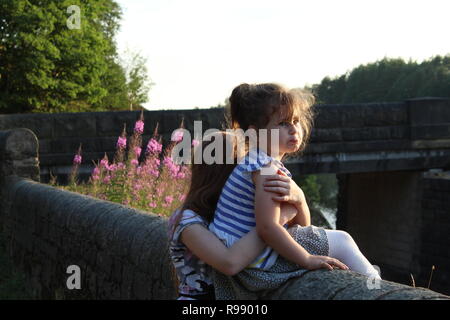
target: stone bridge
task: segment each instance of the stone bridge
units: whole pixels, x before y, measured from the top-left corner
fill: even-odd
[[[419,98],[402,102],[337,105],[320,105],[316,107],[317,114],[309,146],[300,157],[289,159],[287,165],[294,175],[332,173],[337,175],[339,187],[337,221],[337,228],[348,231],[371,262],[379,266],[384,279],[410,284],[412,275],[417,285],[426,287],[432,266],[436,266],[430,288],[446,294],[450,294],[450,253],[448,249],[450,225],[450,180],[443,174],[430,172],[450,170],[450,100],[442,98]],[[38,136],[41,181],[47,181],[50,172],[63,178],[69,172],[73,156],[81,142],[83,147],[84,169],[87,174],[92,169],[91,160],[98,160],[106,152],[111,157],[114,151],[115,144],[124,124],[130,133],[140,112],[99,112],[95,113],[15,115],[0,115],[0,130],[22,127],[31,129]],[[161,134],[166,142],[183,119],[185,128],[193,130],[193,120],[202,120],[203,129],[225,127],[222,108],[205,110],[144,111],[146,130],[145,143],[158,123]]]

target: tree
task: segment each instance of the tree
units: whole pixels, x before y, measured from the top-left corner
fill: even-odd
[[[120,63],[118,58],[113,59],[108,59],[108,68],[106,72],[102,77],[101,80],[103,84],[107,91],[107,94],[100,100],[94,104],[94,109],[99,110],[103,109],[106,110],[127,110],[129,105],[128,101],[127,84],[125,73],[124,69]]]
[[[54,112],[91,111],[103,109],[99,103],[112,91],[105,80],[120,76],[120,69],[113,63],[116,57],[116,50],[113,38],[119,26],[118,22],[121,16],[120,6],[113,0],[94,1],[84,0],[3,0],[0,4],[1,17],[0,22],[0,112],[12,113],[25,112]],[[80,10],[80,28],[69,29],[67,21],[70,16],[66,9],[75,4]]]
[[[307,202],[313,204],[317,204],[321,203],[321,197],[320,192],[321,186],[317,181],[317,176],[315,175],[303,175],[298,177],[294,177],[294,180],[303,191],[306,196],[307,196]]]
[[[150,80],[148,75],[148,71],[146,65],[147,59],[143,57],[140,53],[134,52],[127,50],[124,55],[124,57],[122,60],[122,65],[124,69],[126,80],[126,86],[127,100],[130,111],[131,110],[136,107],[142,106],[142,104],[148,101],[148,93],[150,88],[153,84]]]

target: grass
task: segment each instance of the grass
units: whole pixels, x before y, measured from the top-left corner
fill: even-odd
[[[31,294],[27,291],[25,279],[25,275],[16,269],[7,253],[4,238],[0,233],[0,300],[28,300],[32,299]]]

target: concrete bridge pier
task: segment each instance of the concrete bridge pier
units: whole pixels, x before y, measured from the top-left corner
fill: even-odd
[[[450,255],[448,250],[450,223],[450,215],[448,211],[450,195],[450,180],[442,177],[433,177],[423,171],[392,171],[384,172],[337,174],[339,187],[337,221],[337,229],[344,230],[351,234],[361,250],[371,263],[380,267],[382,279],[389,280],[411,285],[413,275],[416,286],[427,287],[433,264],[435,268],[430,288],[448,294],[450,290],[448,286],[450,274]]]

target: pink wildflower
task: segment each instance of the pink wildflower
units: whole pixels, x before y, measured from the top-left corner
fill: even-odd
[[[171,157],[164,157],[163,162],[164,165],[168,167],[171,167],[173,165],[173,161]]]
[[[171,141],[180,142],[183,138],[183,136],[184,132],[182,130],[179,129],[175,130],[172,134]]]
[[[73,163],[77,165],[81,164],[82,159],[81,155],[77,154],[74,156]]]
[[[109,165],[108,160],[107,158],[103,158],[100,162],[100,166],[102,166],[107,169],[109,170]]]
[[[160,166],[160,159],[156,158],[154,159],[154,163],[156,166]]]
[[[131,164],[136,165],[138,165],[139,162],[137,161],[139,160],[133,159],[131,160]]]
[[[173,197],[171,196],[167,196],[166,195],[165,200],[167,204],[171,204],[173,201]]]
[[[181,172],[178,172],[176,177],[179,179],[184,179],[185,177],[185,173],[180,171]]]
[[[150,170],[150,174],[154,176],[154,177],[158,177],[159,175],[159,171],[157,170]]]
[[[176,177],[180,167],[174,163],[171,157],[165,157],[163,161],[164,165],[168,168],[172,176],[173,177],[175,178]]]
[[[111,178],[109,175],[107,176],[103,179],[103,183],[108,184],[110,183],[111,179]]]
[[[150,202],[148,205],[149,207],[154,208],[157,206],[155,202]]]
[[[134,146],[134,150],[136,157],[138,157],[139,159],[142,149],[140,147],[136,146],[135,148]]]
[[[95,167],[92,174],[94,175],[92,176],[98,176],[100,173],[100,169],[97,167]]]
[[[186,196],[187,195],[182,194],[184,195],[180,195],[179,197],[179,201],[183,202],[185,200]]]
[[[135,133],[142,134],[144,129],[144,122],[142,120],[138,120],[135,124],[134,131]]]
[[[147,147],[146,152],[152,154],[157,154],[161,153],[162,149],[162,144],[161,144],[156,140],[152,138],[153,139],[150,139],[147,145]]]
[[[192,146],[194,147],[198,146],[200,142],[198,140],[194,139],[192,141]]]
[[[124,149],[126,148],[126,144],[127,140],[126,137],[124,137],[120,136],[118,139],[117,144],[117,148],[120,149]]]

